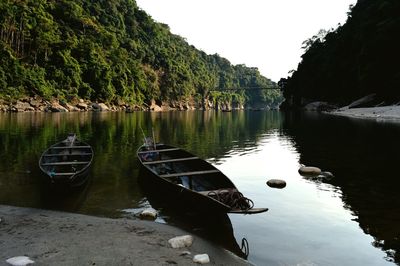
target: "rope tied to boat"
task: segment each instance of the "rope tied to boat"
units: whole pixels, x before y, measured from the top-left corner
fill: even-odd
[[[253,208],[254,206],[254,202],[250,199],[243,196],[243,194],[235,189],[222,189],[218,190],[210,191],[207,195],[229,206],[233,209],[248,210]]]

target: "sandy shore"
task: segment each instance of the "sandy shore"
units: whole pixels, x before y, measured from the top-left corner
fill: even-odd
[[[400,106],[384,106],[380,107],[357,108],[346,109],[342,108],[336,110],[328,113],[329,114],[338,115],[356,118],[374,119],[378,121],[387,121],[400,122]]]
[[[195,235],[192,247],[179,249],[172,249],[167,242],[172,237],[188,234],[184,231],[174,227],[147,221],[124,219],[101,218],[84,215],[44,210],[0,205],[0,265],[6,265],[6,259],[16,256],[27,256],[34,260],[36,265],[168,265],[199,265],[191,261],[194,255],[207,253],[211,261],[208,265],[248,265],[250,264],[235,255],[196,236]],[[180,255],[185,250],[191,251],[190,255]]]

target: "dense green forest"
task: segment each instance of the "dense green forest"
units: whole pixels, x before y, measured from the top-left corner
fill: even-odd
[[[281,99],[280,92],[275,90],[263,91],[257,89],[227,92],[217,91],[224,88],[265,87],[276,86],[274,82],[262,76],[256,68],[250,68],[243,65],[233,65],[226,59],[216,54],[209,55],[188,44],[184,38],[171,33],[167,25],[155,22],[151,17],[138,7],[134,0],[4,0],[0,2],[0,97],[17,98],[24,96],[38,95],[48,99],[53,97],[69,101],[75,98],[113,102],[123,101],[129,103],[141,105],[152,100],[167,102],[172,101],[188,101],[201,102],[206,98],[241,103],[278,103]]]
[[[376,93],[378,100],[387,104],[391,104],[400,101],[400,69],[398,65],[400,61],[400,37],[400,0],[359,0],[356,5],[350,7],[346,23],[334,30],[323,32],[305,41],[304,46],[305,52],[298,67],[288,79],[281,79],[280,83],[284,88],[284,94],[288,105],[300,106],[308,101],[320,100],[338,104],[346,104],[355,99],[372,93]]]

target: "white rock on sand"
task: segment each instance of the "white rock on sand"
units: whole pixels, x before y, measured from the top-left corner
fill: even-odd
[[[172,238],[173,239],[168,240],[168,242],[171,246],[173,248],[178,248],[189,247],[192,245],[193,241],[193,236],[189,235],[183,235],[185,236],[180,236]]]
[[[6,260],[7,263],[14,266],[23,266],[34,263],[35,262],[28,257],[26,256],[16,256],[18,257],[13,257]]]
[[[197,254],[199,255],[195,255],[193,259],[193,262],[201,264],[205,264],[210,262],[210,260],[208,254]]]
[[[157,211],[153,208],[148,208],[144,210],[140,213],[140,217],[143,219],[148,219],[153,220],[157,218]]]

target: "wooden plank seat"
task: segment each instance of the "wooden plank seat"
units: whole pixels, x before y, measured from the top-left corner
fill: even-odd
[[[217,190],[203,191],[195,191],[197,192],[204,195],[207,195],[212,192],[216,193],[218,192],[223,193],[227,193],[232,191],[234,192],[238,192],[238,190],[236,189],[222,188]]]
[[[76,174],[76,172],[67,172],[65,173],[53,173],[50,175],[55,176],[70,176]]]
[[[145,162],[143,162],[144,165],[157,164],[167,163],[172,162],[177,162],[191,160],[195,160],[200,158],[196,157],[188,157],[186,158],[181,158],[173,159],[161,160]]]
[[[65,165],[74,165],[83,164],[87,164],[90,162],[54,162],[50,163],[44,163],[41,165],[46,166],[50,166]]]
[[[64,147],[50,147],[50,149],[80,149],[87,148],[91,148],[91,146],[66,146]]]
[[[173,151],[182,150],[178,148],[168,148],[170,149],[165,149],[153,150],[141,151],[137,153],[140,154],[144,154],[156,152],[166,152]]]
[[[74,153],[70,153],[62,154],[64,153],[52,154],[45,154],[42,156],[46,157],[50,157],[63,156],[88,156],[93,154],[91,153],[78,153],[72,152]]]
[[[175,177],[184,176],[200,175],[205,174],[216,173],[220,173],[220,171],[218,170],[206,170],[204,171],[199,171],[185,172],[169,174],[160,175],[160,177],[165,178]]]

